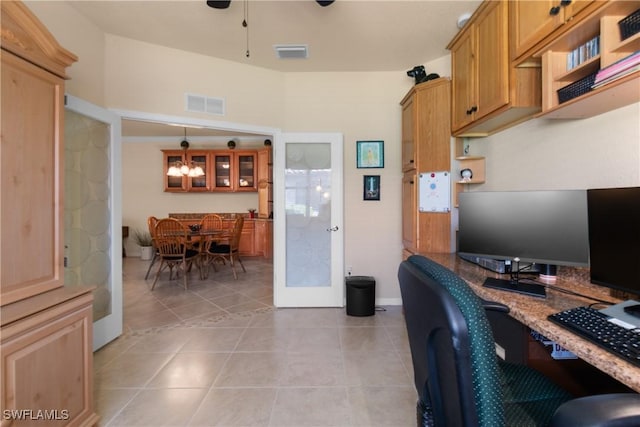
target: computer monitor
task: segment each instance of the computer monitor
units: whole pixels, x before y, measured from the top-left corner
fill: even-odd
[[[540,191],[463,192],[459,194],[458,254],[502,260],[518,260],[524,263],[536,263],[554,267],[558,265],[579,266],[589,266],[587,199],[587,190],[548,190]],[[489,279],[484,285],[518,292],[529,293],[527,289],[519,288],[516,280],[511,279],[504,282]],[[530,286],[536,296],[545,296],[544,286]]]
[[[590,252],[590,274],[592,283],[604,286],[636,295],[640,295],[640,187],[592,189],[587,191]]]

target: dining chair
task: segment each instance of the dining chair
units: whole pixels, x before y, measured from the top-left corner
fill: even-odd
[[[215,266],[213,262],[214,256],[210,251],[210,248],[216,245],[219,239],[224,237],[223,233],[224,227],[224,221],[221,215],[215,214],[207,214],[201,219],[199,228],[201,235],[197,246],[200,252],[200,256],[199,261],[200,265],[201,279],[208,279],[209,267],[212,266],[216,272]],[[221,234],[206,234],[211,232],[218,232]]]
[[[145,280],[147,280],[151,270],[154,264],[159,257],[159,253],[155,241],[155,228],[159,220],[154,216],[149,216],[147,220],[148,230],[151,236],[152,240],[153,255],[152,259],[145,276]]]
[[[238,261],[244,273],[246,270],[239,255],[239,244],[244,223],[244,216],[237,216],[230,232],[227,237],[227,243],[217,243],[216,245],[212,245],[208,250],[208,252],[211,256],[211,261],[212,265],[216,261],[221,261],[224,265],[228,261],[230,264],[235,279],[237,280],[237,274],[235,265]]]
[[[161,262],[151,289],[152,291],[161,273],[164,269],[169,268],[169,279],[172,280],[173,276],[173,269],[176,268],[176,278],[181,269],[183,273],[184,289],[186,290],[188,286],[187,274],[193,263],[199,255],[198,251],[191,248],[189,244],[190,230],[178,220],[173,218],[165,218],[159,220],[155,228],[155,238]]]

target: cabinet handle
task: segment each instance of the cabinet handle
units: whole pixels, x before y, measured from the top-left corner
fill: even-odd
[[[414,183],[414,181],[412,180],[408,182],[410,183],[409,184],[413,185]]]
[[[554,16],[559,14],[560,10],[560,6],[555,6],[551,8],[549,12],[549,15]]]
[[[414,163],[414,160],[412,159],[408,161],[410,162],[408,163]]]
[[[466,112],[467,115],[471,115],[472,114],[478,110],[477,106],[474,106],[472,107],[468,110]]]
[[[565,7],[571,4],[572,2],[572,0],[561,0],[560,5],[563,7]]]

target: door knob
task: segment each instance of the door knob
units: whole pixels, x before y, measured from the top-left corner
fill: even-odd
[[[339,227],[338,226],[334,226],[335,227],[327,228],[326,232],[327,231],[338,231]]]

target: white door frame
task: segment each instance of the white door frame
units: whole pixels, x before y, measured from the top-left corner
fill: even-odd
[[[343,135],[339,133],[278,133],[274,139],[273,168],[274,180],[274,306],[279,307],[342,307],[344,303],[344,286],[343,267],[344,263],[343,196]],[[300,143],[331,143],[331,163],[332,171],[331,194],[331,226],[337,230],[331,232],[331,284],[327,287],[286,287],[286,226],[285,203],[285,183],[284,176],[286,161],[286,153],[285,146],[287,142]]]
[[[121,229],[122,225],[121,160],[121,121],[118,115],[110,111],[70,95],[65,95],[65,108],[98,121],[109,124],[110,128],[110,211],[110,227],[112,231],[110,252],[111,266],[111,314],[93,322],[93,350],[95,351],[122,334],[123,329],[122,270],[122,236]]]

